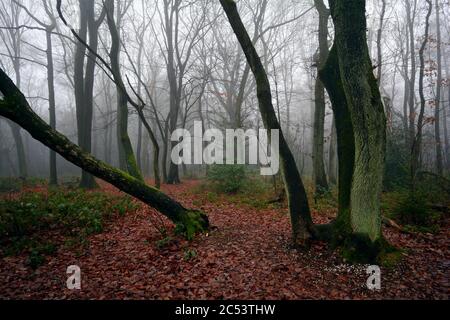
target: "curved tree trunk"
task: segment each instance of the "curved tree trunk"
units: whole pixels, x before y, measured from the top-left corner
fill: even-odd
[[[116,84],[117,92],[117,131],[119,151],[119,156],[120,168],[139,180],[144,180],[138,167],[131,142],[128,133],[128,99],[123,80],[120,73],[120,63],[119,59],[120,47],[120,36],[114,17],[114,1],[108,0],[105,4],[108,25],[111,36],[112,43],[110,52],[111,66]]]
[[[340,237],[351,231],[350,226],[350,213],[351,209],[350,204],[350,199],[355,159],[355,145],[353,127],[350,111],[342,82],[336,45],[333,45],[326,63],[319,73],[329,95],[331,101],[334,114],[337,138],[338,166],[338,200],[339,206],[338,211],[338,215],[335,226],[336,228],[336,234]],[[325,237],[333,236],[333,234],[329,233]]]
[[[0,100],[0,115],[5,117],[13,121],[29,132],[34,138],[53,150],[70,162],[92,174],[110,183],[125,192],[133,196],[154,208],[166,216],[177,225],[178,229],[183,232],[188,238],[192,238],[195,233],[208,230],[209,224],[207,216],[201,212],[184,208],[182,205],[156,189],[148,186],[142,181],[131,176],[103,162],[98,160],[73,143],[63,135],[54,130],[32,111],[23,95],[4,72],[1,68],[0,71],[0,91],[3,95],[3,100]]]
[[[220,0],[222,6],[228,17],[229,21],[246,56],[247,60],[256,79],[257,85],[257,93],[260,112],[266,129],[278,129],[280,133],[280,163],[288,198],[291,220],[294,244],[303,244],[314,235],[314,230],[307,197],[305,189],[293,156],[284,137],[273,106],[270,84],[265,70],[253,44],[238,13],[237,7],[235,2],[231,0]]]
[[[365,12],[365,0],[359,0],[345,1],[341,0],[330,1],[331,11],[335,26],[335,43],[341,79],[352,122],[355,146],[355,161],[350,198],[351,213],[350,218],[352,234],[368,246],[374,246],[382,239],[380,198],[382,190],[386,147],[386,119],[383,105],[375,76],[374,76],[368,50],[366,32],[367,28]]]

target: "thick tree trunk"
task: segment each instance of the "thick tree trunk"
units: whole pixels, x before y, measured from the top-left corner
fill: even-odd
[[[188,238],[192,238],[195,233],[208,230],[209,224],[208,219],[206,215],[198,211],[186,209],[182,205],[156,189],[148,186],[144,182],[129,175],[103,162],[98,160],[74,144],[63,135],[54,130],[33,112],[22,93],[17,88],[1,68],[0,70],[0,91],[3,95],[3,100],[0,100],[0,115],[5,117],[16,123],[29,132],[34,138],[55,151],[67,160],[94,175],[110,183],[125,192],[133,196],[156,209],[166,216],[178,226],[179,231],[182,231]]]
[[[343,85],[340,68],[336,44],[334,44],[331,50],[326,63],[319,73],[322,81],[327,89],[332,104],[335,120],[337,139],[338,163],[338,216],[336,222],[333,226],[337,230],[334,232],[327,232],[324,237],[345,237],[347,233],[352,233],[350,217],[351,207],[351,191],[355,160],[355,140],[351,115]]]
[[[367,44],[366,32],[365,1],[361,0],[346,1],[340,0],[330,1],[335,25],[336,39],[335,38],[343,86],[351,115],[355,140],[355,164],[351,194],[351,220],[353,232],[368,237],[373,243],[381,238],[381,217],[380,200],[384,168],[386,147],[386,119],[380,93],[372,69]]]
[[[314,230],[307,197],[305,189],[293,156],[288,146],[276,116],[272,101],[272,97],[270,85],[267,74],[238,13],[237,7],[235,2],[231,0],[220,0],[222,6],[226,14],[240,44],[246,56],[247,60],[256,79],[257,87],[257,93],[260,112],[266,129],[278,129],[280,133],[280,163],[288,199],[292,228],[294,244],[303,244],[314,235]]]

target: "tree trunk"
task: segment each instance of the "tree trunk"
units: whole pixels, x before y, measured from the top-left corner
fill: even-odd
[[[409,31],[409,44],[411,60],[411,70],[409,86],[409,95],[408,99],[409,113],[408,120],[409,118],[409,131],[408,144],[411,148],[415,139],[415,118],[416,120],[415,111],[415,93],[416,71],[415,43],[414,20],[411,14],[415,14],[416,6],[416,2],[413,3],[414,7],[414,12],[412,12],[411,3],[410,1],[405,1],[406,7],[407,23]]]
[[[419,51],[420,66],[419,77],[420,110],[418,118],[417,127],[417,132],[415,137],[413,141],[411,152],[411,182],[412,192],[415,192],[416,185],[417,175],[420,169],[420,156],[422,152],[422,140],[426,102],[424,90],[425,64],[424,52],[426,48],[429,39],[429,22],[432,11],[432,4],[431,0],[426,0],[428,5],[428,12],[426,17],[425,26],[425,33],[422,44]]]
[[[125,91],[125,85],[121,76],[119,56],[120,52],[120,35],[114,17],[114,0],[108,0],[105,4],[107,15],[107,20],[112,42],[110,53],[111,67],[116,84],[117,94],[117,131],[119,150],[119,160],[121,169],[137,179],[144,180],[138,167],[131,142],[128,133],[128,99],[127,94]]]
[[[4,72],[3,69],[0,69],[0,90],[5,98],[0,101],[0,115],[5,117],[15,122],[30,133],[34,138],[55,151],[70,162],[92,174],[110,183],[125,192],[133,196],[156,209],[166,216],[177,225],[179,231],[181,231],[190,239],[198,232],[207,231],[209,224],[207,216],[201,212],[184,208],[182,205],[156,189],[148,186],[142,181],[131,176],[97,159],[74,144],[63,135],[54,130],[33,112],[23,95]]]
[[[75,51],[74,72],[75,95],[76,105],[78,141],[79,146],[86,152],[91,153],[92,131],[93,103],[93,93],[94,77],[96,56],[90,52],[86,64],[86,71],[84,70],[85,62],[86,48],[83,43],[77,42]],[[88,30],[89,32],[89,45],[92,50],[96,51],[98,46],[97,31],[97,27],[95,24],[94,1],[80,1],[80,28],[79,35],[82,40],[86,42]],[[80,185],[81,188],[91,189],[97,187],[94,177],[83,169]]]
[[[325,237],[345,237],[348,233],[352,234],[350,217],[351,207],[351,198],[352,180],[354,171],[355,157],[355,140],[351,115],[343,85],[340,68],[336,44],[334,44],[331,50],[326,63],[319,73],[329,95],[332,104],[335,120],[337,139],[338,165],[338,216],[333,226],[337,232],[329,232],[326,227],[326,231]]]
[[[331,184],[336,185],[337,181],[338,170],[337,167],[337,154],[336,149],[337,145],[337,141],[336,124],[334,119],[333,118],[331,133],[329,152],[329,180]]]
[[[292,227],[293,239],[294,244],[303,244],[314,235],[314,230],[307,197],[305,189],[293,156],[284,137],[273,106],[270,84],[265,70],[253,44],[243,24],[238,12],[237,7],[235,2],[231,0],[220,0],[222,6],[227,16],[237,38],[246,56],[247,60],[256,79],[257,87],[257,93],[260,112],[266,129],[278,129],[280,133],[280,163],[288,199]]]
[[[440,116],[441,109],[442,87],[442,51],[440,17],[440,9],[439,0],[435,0],[436,21],[437,35],[437,81],[436,92],[435,115],[435,134],[436,164],[436,168],[438,175],[443,175],[443,158],[441,134],[441,114]]]
[[[325,112],[326,110],[324,86],[318,75],[317,77],[315,87],[315,101],[313,147],[313,165],[315,188],[316,195],[320,195],[328,191],[329,188],[325,171],[324,154],[324,134]],[[319,54],[316,62],[318,70],[322,67],[326,60],[329,52],[328,45],[328,27],[329,11],[325,6],[322,0],[315,0],[315,6],[319,14]]]
[[[386,119],[382,102],[376,79],[373,73],[367,43],[366,31],[365,0],[332,0],[330,6],[335,28],[335,43],[332,49],[327,64],[320,74],[329,91],[335,112],[338,137],[339,169],[346,169],[339,174],[339,214],[335,226],[336,234],[343,239],[346,249],[343,253],[348,259],[363,262],[372,262],[378,259],[384,244],[381,231],[381,214],[380,201],[385,160],[386,138]],[[354,146],[354,150],[342,150]],[[345,136],[342,134],[345,127]],[[352,133],[348,128],[353,128]]]
[[[53,54],[52,47],[52,37],[51,33],[54,28],[52,27],[47,28],[46,32],[47,48],[47,71],[48,87],[49,109],[50,127],[54,130],[56,130],[56,106],[55,99],[54,76]],[[57,173],[56,152],[50,149],[49,159],[50,161],[50,167],[49,184],[54,186],[58,184]]]

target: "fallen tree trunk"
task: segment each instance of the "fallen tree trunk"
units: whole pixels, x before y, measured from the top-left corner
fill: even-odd
[[[0,102],[0,115],[5,117],[16,123],[31,134],[34,138],[59,154],[70,162],[99,178],[105,180],[124,192],[142,201],[160,212],[176,224],[178,229],[186,235],[190,240],[196,233],[206,231],[209,226],[208,217],[203,213],[198,211],[186,209],[180,204],[155,188],[147,186],[144,182],[137,179],[95,158],[91,155],[85,152],[63,135],[54,130],[37,115],[33,112],[24,96],[0,67],[0,88],[3,98]]]

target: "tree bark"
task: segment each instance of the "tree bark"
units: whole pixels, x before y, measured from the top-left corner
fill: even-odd
[[[63,135],[54,130],[33,112],[28,103],[23,95],[1,68],[0,71],[0,91],[3,95],[3,99],[0,102],[0,115],[5,117],[16,123],[29,132],[34,138],[55,151],[70,162],[92,174],[110,183],[125,192],[133,196],[154,208],[166,216],[177,225],[179,231],[183,232],[189,240],[198,232],[202,232],[207,230],[209,226],[208,217],[203,213],[198,211],[186,209],[182,205],[156,189],[148,186],[144,182],[129,175],[103,162],[96,159],[91,155],[73,143]]]
[[[377,82],[372,70],[366,36],[365,0],[330,0],[330,7],[335,27],[335,41],[325,65],[320,72],[320,76],[331,98],[335,118],[338,144],[339,172],[339,207],[337,219],[329,225],[317,226],[317,236],[342,247],[342,255],[352,262],[369,263],[381,262],[384,254],[392,250],[382,236],[380,201],[384,169],[386,142],[386,118]]]

